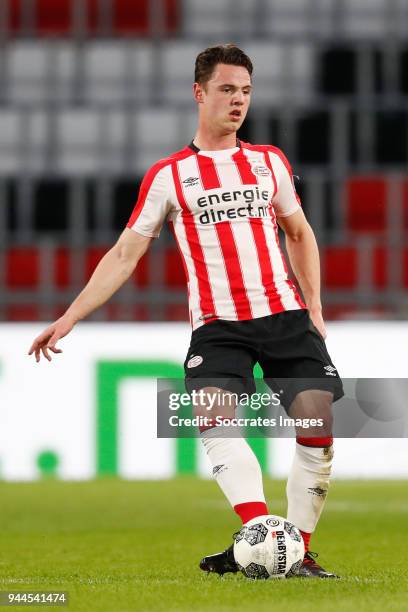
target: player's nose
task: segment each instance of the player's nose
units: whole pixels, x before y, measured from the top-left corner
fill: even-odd
[[[232,102],[235,105],[243,105],[245,100],[245,98],[243,92],[239,91],[236,91],[233,97]]]

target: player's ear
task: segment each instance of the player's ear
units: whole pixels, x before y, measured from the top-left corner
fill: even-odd
[[[197,103],[202,103],[203,101],[203,89],[202,85],[196,82],[193,86],[193,92],[194,98]]]

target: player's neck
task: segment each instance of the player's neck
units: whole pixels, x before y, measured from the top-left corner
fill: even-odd
[[[205,133],[199,128],[193,140],[194,145],[199,149],[205,151],[214,151],[227,149],[231,149],[237,146],[237,137],[236,132],[224,135]]]

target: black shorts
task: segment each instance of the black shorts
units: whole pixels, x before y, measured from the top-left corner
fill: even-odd
[[[186,388],[189,392],[210,386],[218,387],[236,393],[255,393],[253,370],[256,363],[260,363],[265,381],[272,390],[280,393],[281,403],[287,411],[296,395],[301,391],[311,389],[328,390],[333,392],[334,401],[343,396],[342,382],[336,369],[332,362],[323,339],[311,320],[306,309],[288,311],[252,320],[236,321],[217,320],[200,327],[192,333],[191,342],[184,365]]]

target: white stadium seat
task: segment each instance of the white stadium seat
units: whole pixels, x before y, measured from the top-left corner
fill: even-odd
[[[285,55],[288,59],[290,80],[287,85],[287,89],[293,103],[302,102],[306,102],[313,97],[315,76],[315,68],[316,64],[315,55],[315,47],[308,43],[297,43],[288,46]]]
[[[50,114],[42,110],[34,110],[27,114],[27,125],[28,129],[25,133],[25,139],[24,143],[25,149],[25,171],[35,174],[47,173],[50,168],[50,156],[52,153],[49,148],[50,142]]]
[[[285,35],[297,36],[309,32],[311,27],[312,22],[310,15],[312,9],[311,0],[269,0],[263,3],[265,10],[265,16],[262,30],[278,36]]]
[[[125,113],[121,110],[109,110],[103,113],[103,122],[101,135],[102,145],[100,152],[100,164],[101,168],[105,173],[116,174],[120,174],[127,170],[131,171],[128,165],[127,153],[131,141],[128,128],[128,125]]]
[[[394,30],[401,38],[408,39],[408,2],[405,0],[394,0],[396,5],[395,18],[396,22],[394,25]]]
[[[124,44],[114,42],[100,41],[101,42],[91,43],[86,46],[84,53],[84,67],[83,82],[84,94],[86,101],[93,102],[103,102],[108,103],[117,102],[122,100],[126,77],[126,61],[125,48]]]
[[[194,80],[194,65],[197,54],[202,51],[202,47],[199,43],[181,42],[170,42],[163,48],[162,57],[163,88],[161,94],[168,102],[181,104],[191,108],[193,107],[192,87]]]
[[[184,28],[184,33],[191,36],[202,35],[208,36],[221,35],[229,31],[230,25],[230,11],[233,6],[232,0],[185,0],[183,4],[184,12],[183,16]]]
[[[86,44],[84,55],[84,68],[83,83],[85,99],[89,102],[99,104],[106,104],[133,100],[141,102],[150,99],[150,83],[153,70],[153,55],[151,43],[110,42],[100,41]]]
[[[20,42],[9,43],[6,54],[6,96],[12,103],[27,104],[46,101],[47,99],[65,101],[71,97],[74,83],[76,61],[74,48],[71,43],[50,41]]]
[[[164,157],[178,149],[179,136],[178,123],[178,114],[176,110],[164,110],[159,108],[157,109],[148,109],[140,111],[134,115],[133,131],[134,137],[134,148],[136,155],[135,165],[138,172],[144,174],[149,167],[159,159]]]
[[[152,81],[152,76],[155,72],[153,44],[149,42],[140,42],[140,41],[127,46],[127,56],[129,75],[130,80],[129,85],[131,87],[130,98],[141,102],[149,101],[151,97]]]
[[[257,106],[279,102],[284,95],[283,84],[283,64],[284,48],[282,45],[265,42],[263,43],[251,43],[245,46],[245,51],[249,56],[253,62],[254,68],[253,82],[254,88],[252,100],[252,105]]]
[[[9,110],[1,110],[0,115],[0,176],[18,173],[21,168],[23,149],[23,138],[21,120],[21,116],[17,111]]]
[[[342,15],[344,31],[341,33],[357,39],[364,38],[381,38],[387,30],[387,15],[389,8],[389,0],[357,0],[344,0],[342,4],[343,14]]]
[[[57,171],[68,174],[80,175],[96,173],[100,168],[100,161],[98,153],[102,147],[101,129],[102,123],[100,114],[92,110],[73,110],[64,110],[57,115],[56,122],[56,158],[55,163]]]
[[[51,92],[48,90],[48,96],[64,103],[72,99],[74,95],[74,90],[76,82],[78,65],[80,61],[80,51],[77,52],[73,44],[68,42],[53,43],[48,46],[51,56],[50,67],[51,73],[50,84]]]
[[[213,42],[219,42],[227,37],[237,43],[237,38],[246,38],[259,32],[259,3],[246,0],[184,0],[183,31],[186,36],[201,38],[209,44]]]
[[[34,42],[21,42],[10,44],[7,53],[6,72],[8,79],[7,91],[8,97],[12,102],[28,103],[42,101],[46,93],[46,88],[47,74],[49,67],[49,55],[46,44]]]
[[[308,44],[290,43],[281,44],[267,43],[251,43],[244,48],[253,61],[254,67],[254,90],[252,104],[256,106],[266,106],[280,103],[289,98],[291,102],[296,102],[294,96],[308,97],[312,93],[314,73],[313,53],[311,48]]]
[[[195,112],[186,113],[181,110],[168,110],[160,108],[153,108],[140,111],[134,115],[133,126],[134,143],[133,148],[135,157],[134,164],[134,170],[141,174],[145,173],[147,169],[157,161],[182,148],[190,142],[194,135],[195,121]]]
[[[48,118],[46,113],[42,111],[13,110],[9,109],[0,111],[0,175],[14,175],[22,173],[38,174],[49,170],[47,162],[48,130]]]

